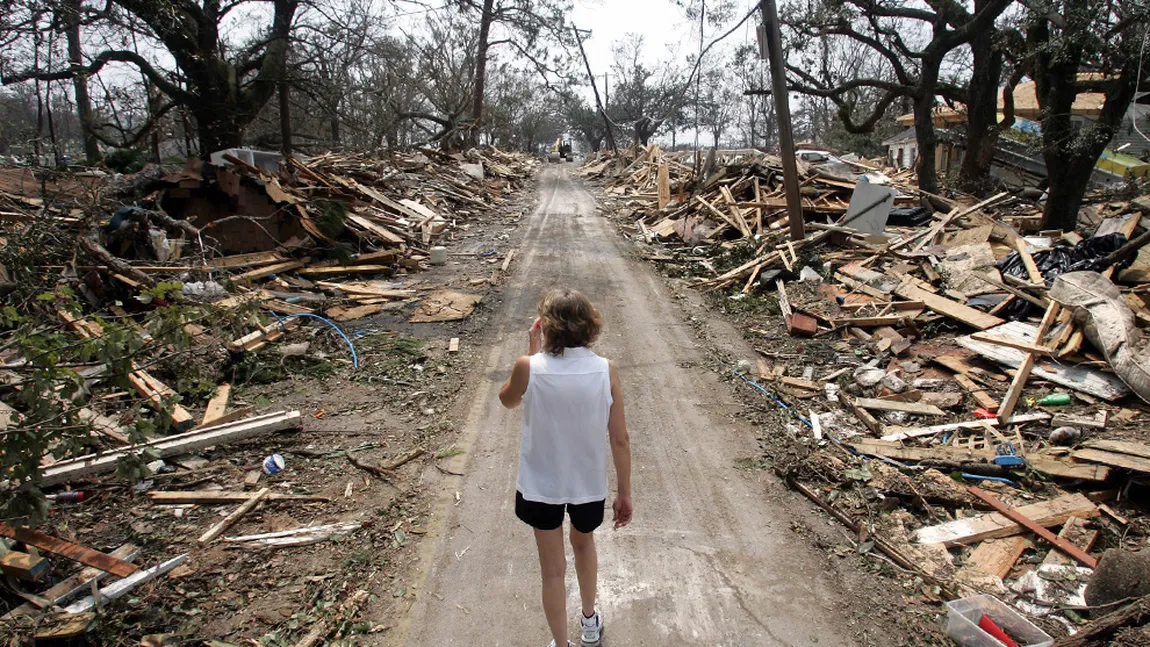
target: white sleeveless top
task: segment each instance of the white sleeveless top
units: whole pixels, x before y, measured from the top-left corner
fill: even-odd
[[[543,352],[531,356],[529,384],[523,398],[523,422],[517,488],[526,500],[554,504],[579,504],[605,500],[607,495],[608,437],[607,426],[612,399],[608,361],[585,347],[566,348],[562,357]]]

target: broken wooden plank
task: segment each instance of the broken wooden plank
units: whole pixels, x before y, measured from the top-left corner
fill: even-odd
[[[889,433],[881,439],[885,441],[897,441],[936,434],[951,431],[966,429],[978,429],[983,427],[987,424],[1009,425],[1048,420],[1051,414],[1039,412],[1035,413],[1013,416],[1005,421],[1001,419],[994,420],[983,420],[967,421],[914,428],[902,427],[892,427],[888,429]]]
[[[460,338],[454,337],[449,340],[448,353],[458,353],[460,349]]]
[[[309,261],[309,259],[294,260],[254,269],[232,277],[233,283],[240,283],[249,282],[264,278],[276,274],[295,270],[304,267]]]
[[[968,461],[981,462],[988,462],[997,455],[994,449],[974,449],[952,446],[912,447],[896,442],[872,439],[856,439],[847,444],[862,454],[891,458],[902,461],[918,461],[936,460],[959,463]],[[1103,466],[1071,462],[1058,457],[1040,454],[1031,454],[1024,457],[1030,469],[1061,478],[1101,482],[1109,479],[1110,469]]]
[[[370,274],[391,273],[392,267],[388,265],[365,264],[361,265],[352,265],[321,267],[312,267],[302,268],[297,271],[298,275],[316,277],[351,274]]]
[[[1077,450],[1071,455],[1074,460],[1101,464],[1144,473],[1150,473],[1150,459],[1123,453],[1106,451],[1088,448]]]
[[[1007,537],[1025,533],[1028,529],[998,512],[974,516],[918,529],[914,534],[916,543],[927,544],[938,543],[949,547],[972,544],[985,539]],[[1016,508],[1019,515],[1026,517],[1035,523],[1046,527],[1059,526],[1072,516],[1091,518],[1099,515],[1097,506],[1080,493],[1064,494],[1054,499]]]
[[[867,398],[856,398],[855,403],[859,406],[869,410],[892,411],[903,412],[920,415],[945,416],[946,412],[933,405],[926,405],[915,402],[905,402]]]
[[[1032,284],[1039,285],[1044,285],[1044,280],[1042,274],[1028,250],[1026,241],[1022,237],[1015,240],[1015,248],[1028,274],[1029,279]]]
[[[979,330],[983,330],[1004,324],[1004,320],[971,307],[929,292],[912,283],[904,281],[895,289],[895,293],[902,297],[912,301],[921,301],[928,309],[966,324]]]
[[[214,394],[209,401],[202,419],[200,426],[207,426],[212,424],[225,415],[231,391],[231,385],[227,383],[218,385]]]
[[[341,322],[357,320],[380,312],[384,310],[384,305],[376,304],[368,304],[349,308],[341,306],[334,306],[325,310],[325,315],[334,320]]]
[[[507,272],[513,259],[517,250],[511,249],[507,254],[502,263],[501,268],[501,272]]]
[[[108,574],[104,571],[90,567],[86,567],[78,573],[61,581],[42,593],[40,597],[52,603],[57,605],[88,589],[93,582],[97,582]],[[40,610],[34,606],[26,603],[19,606],[0,617],[0,622],[11,620],[18,616],[38,614]],[[129,562],[139,554],[139,548],[132,544],[124,544],[108,554]]]
[[[100,453],[58,462],[42,470],[42,485],[60,484],[96,473],[113,471],[120,458],[131,453],[137,453],[149,447],[161,457],[190,452],[207,447],[234,442],[257,435],[302,427],[302,420],[299,411],[280,411],[259,416],[233,423],[212,426]]]
[[[1032,370],[1032,374],[1047,381],[1109,401],[1120,399],[1130,392],[1128,387],[1115,375],[1085,367],[1065,365],[1045,360],[1037,362]],[[977,341],[968,336],[959,336],[955,341],[961,346],[982,356],[1009,367],[1016,368],[1022,363],[1026,353],[1012,348]],[[1018,339],[1034,340],[1037,327],[1023,322],[1010,322],[986,332]]]
[[[100,600],[114,600],[124,595],[139,585],[155,579],[169,572],[185,562],[190,554],[186,553],[146,570],[140,570],[99,590]],[[94,596],[88,596],[64,608],[65,612],[73,614],[86,612],[95,606],[96,602]]]
[[[356,294],[395,299],[403,299],[412,297],[417,295],[416,290],[406,289],[399,289],[385,288],[370,284],[356,283],[336,283],[319,281],[315,284],[320,287],[349,294]]]
[[[192,504],[211,505],[219,505],[245,503],[253,496],[251,492],[235,491],[209,491],[189,490],[187,491],[149,491],[148,495],[152,502],[158,505]],[[265,500],[270,501],[315,502],[328,502],[332,499],[327,497],[304,495],[290,495],[275,493],[270,493]]]
[[[260,490],[252,496],[235,510],[204,533],[198,540],[201,545],[208,544],[219,536],[255,507],[270,494],[270,489],[265,487]]]
[[[972,396],[980,407],[984,408],[993,413],[997,411],[999,405],[997,400],[993,398],[985,387],[981,386],[976,383],[966,375],[961,373],[955,373],[954,379],[962,388]]]
[[[0,570],[7,576],[29,582],[38,582],[48,569],[48,561],[44,557],[15,550],[10,550],[0,557]]]
[[[1001,514],[1047,541],[1059,550],[1073,558],[1088,568],[1097,568],[1097,559],[1071,543],[1059,538],[1049,531],[1045,526],[1055,524],[1043,524],[1036,521],[1019,509],[1006,504],[993,495],[975,486],[967,486],[967,490],[994,508]],[[1095,515],[1099,514],[1095,510]]]
[[[41,550],[52,553],[83,564],[121,577],[125,577],[137,571],[139,567],[119,558],[25,527],[13,527],[0,521],[0,536],[8,537]]]
[[[1066,521],[1058,535],[1059,538],[1087,552],[1092,548],[1099,535],[1099,531],[1087,527],[1087,521],[1077,517],[1072,517]],[[1042,565],[1072,565],[1073,563],[1064,553],[1052,549],[1043,560]]]
[[[280,252],[257,252],[232,255],[205,260],[207,266],[214,269],[235,269],[268,265],[285,262],[287,259]]]
[[[1025,387],[1038,355],[1034,351],[1026,352],[1016,371],[1011,384],[1000,405],[998,411],[999,415],[1006,417],[1011,415]],[[1041,342],[1057,318],[1060,307],[1057,302],[1051,301],[1034,335],[1035,342]]]
[[[229,343],[228,350],[235,353],[251,352],[263,347],[269,342],[277,340],[285,335],[287,331],[292,330],[299,326],[299,319],[290,319],[271,324],[267,327],[256,330]]]
[[[1010,347],[1040,356],[1050,356],[1056,354],[1057,349],[1035,344],[1030,342],[1007,338],[989,334],[984,332],[978,332],[969,336],[978,341]]]
[[[848,398],[848,402],[854,415],[873,433],[878,434],[883,434],[883,426],[877,419],[864,408],[857,404],[856,399]]]
[[[977,545],[970,555],[966,562],[966,566],[983,573],[993,575],[1001,579],[1008,575],[1026,548],[1029,541],[1026,537],[1021,536],[985,540]]]
[[[1108,440],[1090,440],[1084,443],[1085,447],[1113,453],[1127,454],[1132,456],[1150,459],[1150,446],[1142,443]]]

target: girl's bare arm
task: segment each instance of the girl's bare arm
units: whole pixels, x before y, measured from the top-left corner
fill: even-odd
[[[626,423],[621,383],[618,372],[612,361],[610,367],[611,392],[613,400],[609,414],[608,431],[612,454],[617,474],[618,493],[613,505],[615,529],[630,524],[633,512],[633,506],[631,498],[631,457],[629,437]]]

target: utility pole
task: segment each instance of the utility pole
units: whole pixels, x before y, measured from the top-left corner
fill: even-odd
[[[575,37],[588,73],[596,101],[596,105],[602,117],[606,130],[606,135],[607,141],[613,153],[617,153],[617,147],[613,135],[610,122],[597,88],[596,77],[592,71],[583,46],[581,31],[574,25],[572,25]],[[584,33],[590,34],[590,30]]]
[[[609,90],[608,73],[604,73],[604,108],[609,110]]]
[[[761,0],[760,6],[762,14],[763,29],[766,43],[766,54],[771,66],[772,88],[777,116],[779,132],[780,149],[784,174],[784,184],[791,238],[796,241],[805,239],[805,226],[801,201],[789,107],[789,100],[786,86],[785,67],[781,43],[781,34],[775,0]]]

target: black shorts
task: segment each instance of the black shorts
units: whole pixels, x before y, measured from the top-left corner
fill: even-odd
[[[526,500],[517,490],[515,502],[515,513],[518,518],[532,527],[541,530],[553,530],[561,527],[565,510],[570,517],[573,528],[582,533],[591,533],[601,525],[604,518],[605,500],[582,504],[551,504]]]

